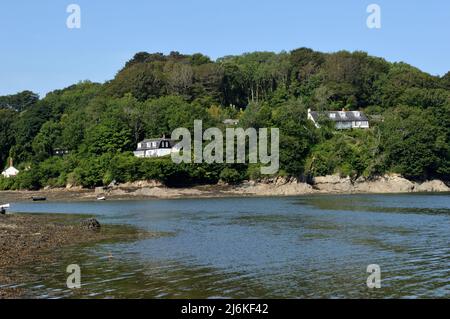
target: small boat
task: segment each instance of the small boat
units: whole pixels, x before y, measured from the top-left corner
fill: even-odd
[[[0,215],[5,215],[6,213],[6,209],[10,208],[10,204],[3,204],[5,205],[0,205]]]
[[[105,201],[106,199],[106,197],[104,196],[100,196],[102,197],[98,197],[97,200],[101,201]]]
[[[34,201],[46,201],[46,197],[32,197],[31,199]]]

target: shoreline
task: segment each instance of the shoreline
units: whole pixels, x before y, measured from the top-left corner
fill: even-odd
[[[238,185],[225,185],[221,184],[197,186],[178,188],[170,188],[154,181],[142,181],[120,184],[110,188],[98,187],[94,189],[69,188],[46,189],[34,191],[0,191],[0,203],[31,201],[32,196],[44,196],[50,201],[91,201],[103,196],[111,200],[135,200],[158,199],[187,199],[246,197],[277,197],[311,195],[341,195],[364,194],[397,194],[420,193],[450,193],[450,188],[443,181],[435,180],[419,183],[410,181],[398,175],[392,174],[369,180],[361,178],[355,181],[335,175],[315,178],[312,184],[301,182],[294,178],[285,178],[279,177],[260,182],[248,181]]]
[[[20,283],[25,282],[21,278],[30,274],[30,269],[36,265],[50,265],[57,260],[61,254],[85,247],[89,247],[101,244],[109,244],[125,242],[132,242],[142,239],[164,236],[163,233],[146,232],[132,226],[103,224],[98,232],[86,228],[82,222],[92,216],[81,214],[42,214],[14,213],[0,216],[0,257],[0,299],[8,299],[29,298],[31,294],[29,288],[21,288]],[[348,180],[335,177],[329,177],[325,181],[319,180],[311,191],[312,186],[292,180],[278,178],[268,183],[251,183],[235,186],[224,185],[202,186],[192,188],[172,189],[171,198],[201,198],[198,192],[210,194],[209,198],[219,198],[269,196],[289,196],[339,194],[362,194],[362,192],[356,193],[336,192],[342,189],[346,190]],[[29,199],[31,194],[53,194],[48,198],[50,206],[52,201],[63,200],[76,201],[80,200],[88,201],[95,200],[101,190],[84,190],[49,189],[33,192],[9,192],[10,197]],[[141,197],[147,192],[159,192],[167,190],[155,185],[149,188],[148,182],[139,182],[135,184],[118,185],[111,190],[110,200],[162,198],[157,196],[151,197]],[[404,180],[391,177],[384,180],[371,182],[370,186],[372,191],[379,190],[377,182],[385,186],[387,182],[398,187],[411,184],[401,184]],[[410,191],[398,192],[405,194],[421,193],[423,184],[401,189]],[[351,182],[353,189],[364,190],[370,184]],[[328,192],[332,183],[335,193],[325,192],[323,188],[317,188],[326,181]],[[432,189],[442,185],[438,182],[434,183],[427,182],[426,186]],[[0,192],[0,204],[3,203],[5,193]],[[260,195],[269,189],[273,194]],[[192,196],[185,195],[180,197],[182,192],[186,192]],[[123,195],[127,191],[134,195]],[[380,194],[395,194],[392,192],[385,192]],[[274,195],[274,190],[279,193]],[[442,193],[437,191],[432,194]]]
[[[39,263],[48,264],[55,260],[60,252],[67,248],[85,245],[95,245],[103,243],[134,241],[157,236],[158,234],[144,231],[137,228],[125,225],[103,225],[97,230],[92,230],[82,226],[82,222],[90,216],[84,215],[31,214],[12,213],[14,214],[0,215],[0,270],[0,299],[13,299],[26,297],[27,289],[15,288],[16,284],[20,283],[20,277],[27,265]]]

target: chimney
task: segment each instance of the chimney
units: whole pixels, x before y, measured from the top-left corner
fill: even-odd
[[[9,162],[11,168],[12,166],[13,168],[13,159],[14,158],[10,157],[10,164]]]

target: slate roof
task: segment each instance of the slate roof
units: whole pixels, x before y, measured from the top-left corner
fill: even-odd
[[[331,111],[321,112],[311,111],[310,113],[315,122],[318,122],[320,115],[324,115],[329,119],[335,122],[343,122],[364,121],[369,121],[367,117],[363,112],[359,111]],[[334,114],[334,117],[332,117],[332,114]]]
[[[170,145],[170,148],[174,147],[176,145],[176,141],[170,139],[164,138],[155,138],[151,139],[146,139],[138,143],[144,147],[138,148],[139,151],[144,150],[150,150],[164,148],[162,147],[161,146],[161,142],[166,141],[168,141]],[[151,143],[153,142],[157,142],[157,147],[147,147],[147,143]]]
[[[228,125],[237,125],[239,124],[239,120],[237,119],[225,119],[223,122],[223,124]]]
[[[155,138],[151,139],[145,139],[139,143],[157,142],[166,141],[171,141],[170,139],[164,138]]]

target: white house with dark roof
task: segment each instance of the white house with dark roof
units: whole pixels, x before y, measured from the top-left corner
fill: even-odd
[[[366,129],[370,128],[369,120],[363,112],[359,111],[344,111],[346,110],[338,111],[332,111],[320,112],[312,111],[308,108],[308,119],[314,122],[315,126],[318,128],[320,127],[319,123],[322,118],[332,120],[335,124],[337,129]]]
[[[137,157],[143,158],[152,157],[162,157],[170,155],[175,152],[181,151],[176,147],[176,141],[162,137],[164,138],[146,139],[138,143],[137,150],[133,153]]]
[[[239,124],[239,120],[237,119],[225,119],[223,122],[223,124],[231,126],[237,126]]]
[[[13,161],[11,157],[10,160],[9,167],[2,172],[2,176],[4,176],[6,178],[14,177],[14,176],[18,175],[19,171],[13,165]]]

